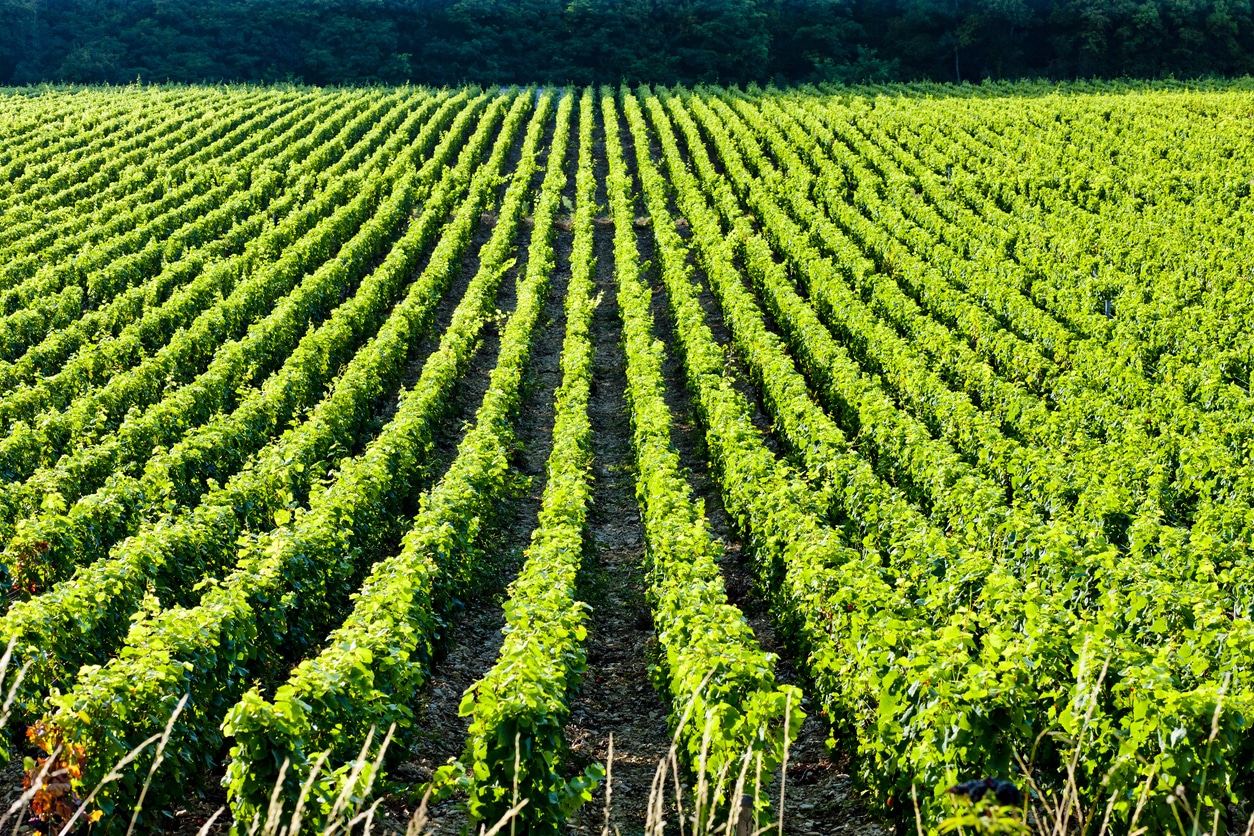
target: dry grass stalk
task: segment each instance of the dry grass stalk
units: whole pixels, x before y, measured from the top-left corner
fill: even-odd
[[[679,755],[679,741],[685,725],[692,721],[697,698],[694,694],[681,717],[666,755],[659,759],[647,800],[645,832],[648,836],[667,836],[667,806],[674,804],[679,836],[700,836],[757,836],[784,835],[789,748],[786,743],[779,771],[780,793],[776,820],[754,827],[763,792],[763,754],[747,751],[736,761],[727,761],[714,776],[707,769],[714,718],[707,714],[695,771],[692,813],[685,813],[686,790]],[[1014,752],[1025,785],[1024,819],[1037,836],[1087,836],[1093,825],[1100,821],[1094,836],[1109,836],[1115,796],[1107,798],[1100,818],[1085,808],[1077,776],[1080,755],[1110,663],[1104,662],[1091,688],[1081,691],[1080,704],[1085,706],[1084,718],[1066,765],[1066,781],[1057,793],[1045,793],[1035,778],[1033,762],[1044,733],[1035,740],[1029,761]],[[372,727],[352,764],[320,836],[354,833],[372,836],[381,799],[361,809],[370,794],[396,730],[390,727],[373,758],[368,757],[377,731]],[[161,764],[175,724],[190,696],[185,695],[174,709],[162,733],[150,737],[118,761],[59,831],[59,836],[68,836],[90,812],[92,803],[104,787],[122,777],[123,771],[155,743],[156,751],[128,826],[128,835],[134,833],[146,794]],[[250,836],[300,836],[305,812],[314,784],[327,765],[327,753],[319,754],[300,790],[288,824],[284,826],[284,782],[290,763],[283,762],[263,824],[256,820],[246,829]],[[1176,815],[1179,836],[1215,836],[1219,833],[1221,810],[1193,809],[1182,788],[1167,799]],[[40,789],[61,785],[66,770],[51,771],[63,747],[57,746],[41,767],[30,787],[0,816],[0,829],[15,815],[14,834],[22,827],[22,816]],[[522,796],[519,784],[521,742],[517,735],[512,808],[490,827],[482,825],[477,836],[500,836],[508,825],[510,836],[518,836],[518,815],[530,801]],[[405,836],[429,836],[432,789],[429,785],[404,830]],[[613,825],[613,787],[614,737],[609,738],[606,774],[606,795],[601,836],[619,832]],[[1157,773],[1157,765],[1152,765],[1141,787],[1128,827],[1129,836],[1142,836],[1148,829],[1136,826],[1148,802]],[[1225,680],[1213,714],[1207,748],[1217,739],[1229,680]],[[6,721],[27,666],[22,667],[11,685],[0,713],[0,728]],[[917,836],[926,834],[915,785],[910,786]],[[199,829],[198,836],[206,836],[228,808],[220,806]],[[0,658],[0,687],[5,681],[13,650],[12,642]],[[731,786],[725,821],[714,821],[730,779]],[[1251,813],[1242,836],[1254,836],[1254,817]],[[785,712],[785,741],[789,740],[790,701]],[[1090,667],[1082,657],[1080,682]],[[1209,811],[1209,831],[1200,830]],[[753,792],[746,792],[752,767]]]

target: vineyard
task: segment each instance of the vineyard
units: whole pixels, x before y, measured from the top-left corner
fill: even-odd
[[[0,90],[0,571],[8,596],[1,622],[5,810],[44,832],[317,832],[350,815],[357,831],[430,810],[445,833],[508,819],[505,833],[668,833],[775,833],[885,832],[876,821],[933,832],[969,812],[976,827],[1082,832],[1243,833],[1254,809],[1254,298],[1254,94],[1243,84],[1021,84],[860,88],[376,89],[150,87]],[[949,788],[985,776],[1016,784],[1022,805],[971,804]]]

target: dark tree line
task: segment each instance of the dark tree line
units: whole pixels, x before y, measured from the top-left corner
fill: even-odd
[[[863,81],[920,79],[977,81],[985,78],[1126,76],[1145,77],[1247,74],[1254,71],[1254,15],[1250,0],[0,0],[0,85],[40,82],[293,81],[313,84],[513,82],[742,82]]]

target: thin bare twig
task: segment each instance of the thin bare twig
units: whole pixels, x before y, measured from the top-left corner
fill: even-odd
[[[785,799],[787,780],[787,771],[789,759],[789,741],[790,735],[791,705],[792,691],[787,691],[786,696],[786,703],[784,719],[784,747],[781,770],[781,788],[779,806],[778,831],[779,836],[783,836]]]
[[[180,700],[168,721],[158,745],[154,758],[149,770],[138,800],[132,812],[132,816],[125,836],[131,836],[148,791],[156,771],[164,760],[164,753],[173,729],[174,723],[183,710],[190,698],[190,692],[187,692]]]
[[[220,806],[204,823],[197,832],[197,836],[207,836],[214,823],[226,810],[226,806]]]
[[[610,829],[613,779],[614,737],[612,731],[609,736],[606,774],[605,793],[604,823],[602,832],[602,836],[611,836]]]

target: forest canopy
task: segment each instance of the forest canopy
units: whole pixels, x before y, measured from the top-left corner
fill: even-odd
[[[857,82],[903,80],[977,81],[990,78],[1156,77],[1248,74],[1254,70],[1254,15],[1249,0],[0,0],[0,84],[232,81],[334,84],[574,82],[738,83]]]

